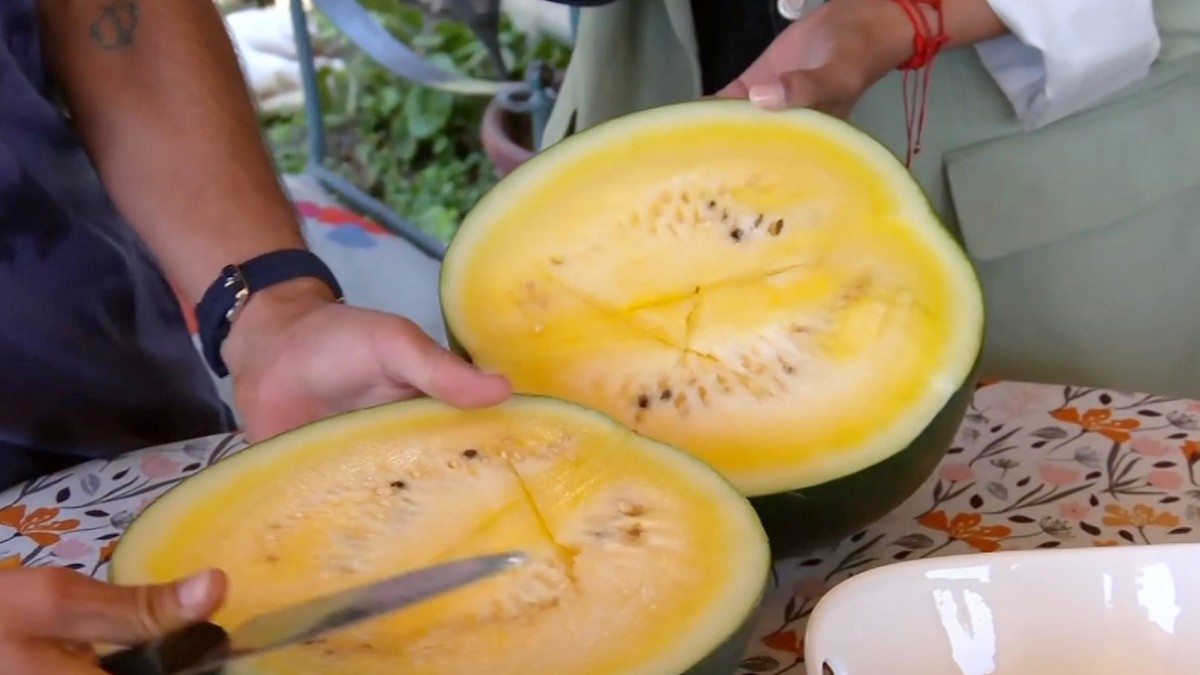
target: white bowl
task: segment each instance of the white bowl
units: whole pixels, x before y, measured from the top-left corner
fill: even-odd
[[[834,587],[816,606],[806,628],[806,671],[808,675],[1015,675],[1193,675],[1200,673],[1200,543],[1003,552],[953,556],[890,564],[860,574]]]

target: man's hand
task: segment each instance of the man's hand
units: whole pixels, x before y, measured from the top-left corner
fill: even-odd
[[[226,579],[220,571],[207,571],[171,584],[134,587],[119,586],[91,579],[75,571],[52,567],[0,570],[0,671],[29,675],[102,675],[93,646],[98,644],[131,646],[160,636],[198,621],[207,620],[225,599]]]
[[[845,118],[865,91],[889,72],[903,64],[913,53],[914,28],[903,8],[894,0],[840,0],[824,4],[787,28],[743,74],[716,95],[723,97],[746,98],[766,109],[811,108]],[[950,0],[944,3],[943,18],[949,47],[972,43],[1002,34],[1007,31],[985,0]],[[937,16],[927,4],[916,4],[917,9],[925,14],[930,26],[937,26]]]
[[[399,316],[337,304],[324,286],[312,280],[298,280],[256,293],[234,323],[222,351],[233,378],[235,404],[243,415],[246,437],[251,443],[332,414],[426,394],[460,407],[489,406],[503,401],[512,393],[508,381],[501,376],[482,373],[432,340],[417,324]]]

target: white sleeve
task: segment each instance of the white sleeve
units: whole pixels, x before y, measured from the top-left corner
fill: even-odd
[[[985,67],[1007,97],[1026,130],[1033,130],[1086,108],[1146,76],[1160,49],[1161,41],[1155,21],[1152,0],[987,0],[1012,34],[977,44],[976,49]]]

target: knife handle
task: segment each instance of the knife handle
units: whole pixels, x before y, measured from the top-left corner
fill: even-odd
[[[102,671],[111,675],[170,675],[198,665],[226,651],[229,645],[227,632],[218,625],[208,622],[199,622],[152,641],[108,654],[100,659],[99,666]],[[220,666],[202,675],[217,675],[221,670]]]

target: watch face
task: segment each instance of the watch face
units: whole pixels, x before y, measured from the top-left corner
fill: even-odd
[[[794,21],[799,19],[810,9],[812,4],[811,0],[777,0],[777,10],[780,15],[786,19]]]

